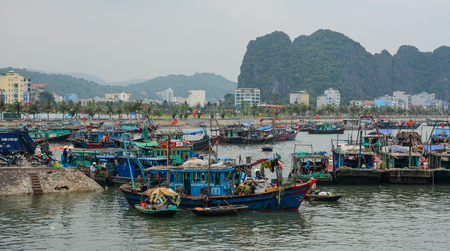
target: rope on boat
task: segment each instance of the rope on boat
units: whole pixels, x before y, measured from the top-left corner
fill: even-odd
[[[241,216],[238,211],[234,210],[236,209],[224,199],[224,201],[237,213],[241,218]]]
[[[277,198],[278,200],[278,204],[282,203],[281,202],[282,195],[283,195],[284,195],[284,191],[283,194],[282,194],[282,190],[283,192],[284,190],[281,185],[278,190],[278,194]]]

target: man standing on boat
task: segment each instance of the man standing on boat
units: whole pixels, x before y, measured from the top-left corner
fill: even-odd
[[[90,174],[91,180],[92,178],[95,182],[95,176],[96,166],[95,168],[96,162],[93,162],[91,166],[90,167]]]

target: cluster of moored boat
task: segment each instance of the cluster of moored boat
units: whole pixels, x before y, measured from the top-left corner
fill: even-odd
[[[157,125],[145,126],[141,123],[112,126],[105,124],[82,126],[78,124],[77,128],[70,128],[64,125],[28,129],[24,128],[5,131],[3,135],[9,134],[7,142],[17,142],[8,146],[11,150],[32,152],[37,142],[55,142],[50,140],[69,134],[65,141],[73,143],[76,147],[71,152],[70,160],[62,157],[61,165],[77,167],[85,173],[90,174],[89,166],[96,165],[96,181],[108,185],[121,184],[120,188],[129,203],[145,213],[162,216],[169,216],[181,210],[187,210],[198,215],[218,215],[232,213],[238,213],[242,210],[297,210],[304,198],[327,200],[339,199],[339,195],[333,196],[313,193],[310,188],[315,184],[331,183],[344,184],[375,184],[384,182],[398,184],[450,183],[450,152],[448,148],[449,139],[447,134],[450,130],[436,129],[427,142],[422,144],[420,135],[413,131],[413,123],[409,121],[410,130],[406,132],[397,127],[398,134],[394,135],[391,130],[380,130],[372,117],[361,117],[358,125],[359,137],[355,140],[338,141],[330,153],[318,152],[295,151],[291,154],[292,164],[288,177],[283,177],[282,167],[279,155],[249,163],[237,163],[235,159],[208,154],[200,155],[198,151],[207,150],[211,151],[215,143],[228,144],[269,144],[275,141],[294,140],[300,130],[310,127],[308,133],[331,134],[330,130],[338,134],[346,127],[334,124],[328,125],[324,123],[308,124],[300,123],[294,126],[273,125],[256,127],[247,123],[237,126],[224,126],[211,131],[216,136],[209,136],[205,128],[188,132],[180,130],[157,130]],[[188,140],[189,135],[204,135],[201,140]],[[275,178],[270,180],[265,177],[266,172],[274,173]],[[367,133],[369,124],[374,126],[375,132]]]

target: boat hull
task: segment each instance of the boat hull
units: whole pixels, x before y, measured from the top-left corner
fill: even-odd
[[[446,169],[447,170],[434,170],[434,183],[441,184],[450,184],[450,170]]]
[[[67,141],[72,135],[72,133],[68,133],[70,134],[66,134],[49,138],[43,139],[36,139],[35,142],[38,143],[42,143],[46,141],[46,142],[51,143],[63,143]]]
[[[347,168],[343,169],[339,168],[339,169],[335,170],[333,174],[334,180],[336,183],[343,184],[354,184],[359,185],[376,184],[380,183],[381,176],[383,172],[381,170],[371,169],[357,169]]]
[[[134,206],[142,213],[155,217],[171,217],[175,215],[178,211],[178,209],[171,209],[153,210],[149,210],[145,209],[138,205]]]
[[[273,137],[261,139],[249,139],[241,137],[236,137],[226,138],[222,136],[219,136],[219,142],[222,144],[261,144],[272,143],[274,142],[274,138]]]
[[[227,204],[247,206],[249,210],[297,210],[301,204],[306,194],[309,190],[311,185],[315,183],[315,179],[306,183],[299,183],[287,186],[282,186],[282,189],[269,192],[260,193],[245,195],[214,196],[210,197],[210,206],[214,207],[220,204],[223,205]],[[203,207],[204,200],[204,196],[185,196],[181,198],[180,208],[188,208]],[[121,185],[121,190],[130,205],[134,205],[139,204],[143,197],[142,193],[133,191],[122,186]],[[279,200],[277,195],[281,195]]]
[[[345,128],[341,128],[343,129],[331,130],[320,130],[310,129],[308,130],[308,134],[343,134],[345,130]]]
[[[390,170],[389,175],[390,176],[385,179],[386,180],[390,183],[395,184],[426,184],[431,182],[432,172],[431,170],[413,169],[409,169],[403,168],[405,169],[394,169]]]
[[[193,151],[196,151],[209,150],[209,144],[211,141],[211,147],[213,147],[216,143],[218,139],[218,136],[214,136],[216,137],[210,137],[206,139],[203,139],[196,141],[193,142]]]
[[[274,136],[274,140],[277,141],[282,141],[295,140],[296,137],[298,133],[298,131],[294,132],[296,133],[288,134],[278,134]]]

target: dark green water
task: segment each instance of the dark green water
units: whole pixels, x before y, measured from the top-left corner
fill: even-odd
[[[184,250],[244,250],[267,249],[290,250],[294,249],[347,250],[377,249],[382,250],[448,250],[450,233],[450,200],[447,186],[334,186],[322,188],[329,191],[349,194],[338,202],[303,202],[298,212],[243,212],[241,216],[227,216],[206,218],[180,212],[172,218],[155,218],[139,214],[137,210],[129,208],[120,191],[114,187],[103,193],[65,194],[38,196],[20,196],[2,197],[0,207],[0,249],[17,250],[145,250],[153,249]]]
[[[303,202],[298,212],[243,212],[241,217],[236,215],[210,218],[203,218],[181,212],[171,218],[155,218],[139,214],[137,210],[130,208],[118,188],[111,188],[102,193],[62,194],[48,194],[41,196],[20,196],[0,197],[0,249],[11,250],[205,250],[341,250],[450,250],[450,186],[401,186],[391,185],[369,186],[341,186],[337,185],[317,188],[334,193],[344,193],[348,195],[337,202]],[[286,175],[290,166],[289,154],[295,150],[310,150],[294,145],[300,143],[314,143],[314,151],[330,151],[330,139],[336,136],[318,135],[311,137],[301,132],[295,141],[275,144],[274,151],[281,154]],[[273,155],[261,152],[260,146],[219,146],[219,155],[233,157],[240,156],[252,156],[253,160]],[[340,138],[347,138],[346,134]]]

